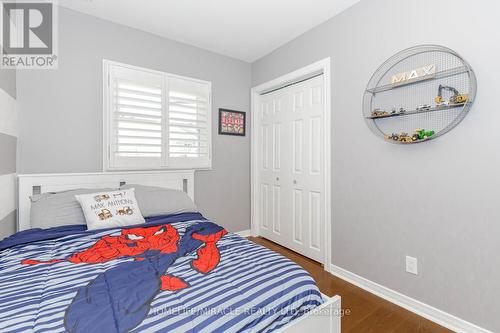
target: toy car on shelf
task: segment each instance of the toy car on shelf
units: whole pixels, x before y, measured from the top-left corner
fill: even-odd
[[[423,129],[416,129],[412,137],[413,139],[413,141],[423,140],[428,138],[434,135],[436,133],[432,130],[428,131],[426,131]]]
[[[401,108],[398,109],[395,107],[394,106],[391,110],[390,114],[398,114],[405,113],[407,110],[406,109],[401,107]]]
[[[400,134],[393,133],[390,135],[385,135],[385,139],[387,140],[391,140],[400,142],[405,143],[409,143],[423,140],[427,139],[435,134],[435,132],[431,130],[430,131],[426,131],[423,129],[415,129],[414,134],[410,136],[408,133],[404,132]]]
[[[421,106],[417,108],[416,107],[416,111],[423,111],[430,110],[431,108],[431,106],[426,104],[425,104]]]
[[[399,135],[399,139],[398,141],[406,143],[413,142],[413,140],[412,136],[409,136],[408,133],[402,133]]]
[[[451,86],[439,85],[437,98],[435,98],[436,106],[439,107],[444,107],[452,105],[460,105],[465,104],[468,100],[470,95],[466,94],[460,94],[458,90]],[[453,95],[447,100],[443,99],[443,90],[447,90],[451,92],[452,92]]]
[[[394,133],[390,134],[392,135],[385,135],[385,139],[387,140],[391,140],[398,141],[399,139],[399,135]]]
[[[381,117],[390,115],[392,113],[390,113],[386,111],[382,111],[378,108],[374,110],[373,109],[371,116],[374,117]]]
[[[404,133],[398,134],[394,133],[390,135],[386,135],[385,138],[388,140],[390,140],[402,142],[410,142],[412,141],[412,137],[407,134],[409,133]]]
[[[399,108],[399,110],[395,107],[393,108],[392,108],[390,112],[386,111],[381,111],[380,108],[374,109],[371,114],[372,119],[373,118],[390,116],[399,114],[403,114],[407,112],[407,110],[403,108]]]

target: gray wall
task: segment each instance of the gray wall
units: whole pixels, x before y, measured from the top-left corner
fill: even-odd
[[[0,133],[0,175],[16,173],[16,159],[17,141],[16,137],[8,134]]]
[[[2,126],[0,126],[0,176],[7,177],[15,177],[14,175],[16,171],[16,159],[17,137],[10,134],[2,133]],[[7,99],[16,98],[16,70],[10,70],[0,69],[0,87],[2,96],[0,104],[1,111],[5,112],[9,112],[6,105],[2,104],[8,102]],[[0,240],[14,233],[16,229],[16,212],[14,210],[6,214],[0,214]],[[14,196],[15,194],[10,186],[6,188],[0,187],[0,192],[8,191],[10,193],[0,193],[0,196]],[[0,124],[5,120],[1,118],[7,114],[0,112]],[[3,209],[8,211],[16,207],[5,207],[4,205]],[[7,203],[4,202],[0,204],[6,205]]]
[[[15,233],[16,231],[16,217],[17,213],[16,210],[14,210],[6,216],[0,220],[0,240],[1,240]]]
[[[498,260],[500,249],[500,147],[500,113],[498,109],[498,90],[500,86],[500,45],[498,41],[500,3],[494,1],[436,0],[364,0],[347,11],[301,36],[253,64],[252,77],[254,86],[326,57],[332,57],[333,167],[333,263],[343,268],[493,331],[500,332],[500,267]],[[361,113],[362,98],[365,87],[372,74],[385,60],[398,51],[419,44],[442,44],[455,50],[468,60],[476,72],[479,86],[477,100],[471,112],[457,128],[444,136],[428,143],[406,146],[388,144],[373,135],[366,125]],[[416,256],[419,261],[419,276],[404,273],[404,255]]]
[[[0,69],[0,89],[2,89],[10,95],[15,98],[16,98],[16,71],[12,69]]]
[[[234,232],[250,228],[250,189],[249,136],[242,138],[217,135],[217,116],[219,107],[248,111],[250,100],[249,95],[251,69],[250,64],[99,19],[66,9],[61,8],[59,12],[59,69],[51,71],[19,71],[17,79],[18,98],[20,114],[19,173],[92,172],[102,172],[102,60],[107,59],[211,81],[213,85],[213,171],[201,171],[196,173],[196,202],[203,213]]]

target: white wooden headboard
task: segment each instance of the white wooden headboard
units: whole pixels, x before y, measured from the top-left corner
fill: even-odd
[[[26,230],[31,228],[30,215],[31,203],[30,196],[36,194],[61,191],[74,189],[109,188],[117,188],[122,185],[127,184],[136,184],[163,187],[182,190],[188,194],[194,200],[194,170],[183,170],[181,171],[134,172],[83,173],[69,174],[38,174],[18,175],[18,231]]]

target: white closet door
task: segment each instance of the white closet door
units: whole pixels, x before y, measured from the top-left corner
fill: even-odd
[[[325,255],[324,220],[324,190],[325,170],[323,170],[324,160],[324,114],[323,77],[319,76],[265,95],[261,96],[260,153],[259,192],[260,232],[262,236],[322,263]]]
[[[287,130],[285,123],[287,119],[286,111],[289,107],[290,101],[286,91],[279,90],[279,91],[262,96],[261,103],[260,125],[259,170],[259,193],[260,201],[259,206],[260,216],[259,218],[261,235],[275,242],[282,244],[282,240],[291,238],[291,234],[286,225],[283,229],[282,221],[287,221],[289,218],[283,208],[285,203],[289,200],[286,196],[289,192],[281,184],[288,185],[291,179],[285,180],[283,169],[287,165],[283,165],[284,149],[283,141],[286,137],[285,131]]]

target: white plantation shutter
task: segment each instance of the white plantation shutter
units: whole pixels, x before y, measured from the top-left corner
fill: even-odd
[[[158,168],[163,165],[164,143],[163,123],[165,104],[163,100],[164,80],[162,75],[155,73],[114,65],[110,67],[108,96],[110,104],[110,109],[108,113],[109,132],[110,136],[109,142],[110,168]]]
[[[210,167],[210,148],[211,144],[210,121],[210,83],[110,62],[105,62],[105,71],[108,77],[105,94],[106,101],[105,119],[107,130],[107,169],[149,169],[172,168],[203,168]]]
[[[210,88],[208,85],[194,81],[176,78],[169,78],[169,102],[168,111],[169,137],[168,141],[169,155],[169,162],[172,167],[183,166],[189,166],[206,167],[210,166],[209,135],[210,118],[208,116],[208,110],[210,103]]]

